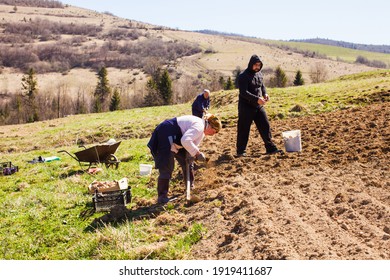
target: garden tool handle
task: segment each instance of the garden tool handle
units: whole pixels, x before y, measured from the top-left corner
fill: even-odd
[[[185,168],[186,170],[186,199],[189,201],[191,197],[190,191],[191,187],[190,176],[190,163],[192,159],[188,152],[186,152]]]

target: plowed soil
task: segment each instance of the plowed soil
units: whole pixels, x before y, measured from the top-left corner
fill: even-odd
[[[369,259],[390,259],[390,174],[389,170],[390,130],[390,103],[384,102],[357,109],[349,109],[320,115],[272,121],[271,125],[275,143],[284,150],[284,146],[281,132],[289,130],[300,129],[302,134],[302,152],[286,153],[279,155],[265,155],[263,143],[253,124],[247,151],[248,157],[235,159],[236,126],[226,127],[217,135],[205,138],[201,148],[211,157],[207,166],[199,166],[196,172],[196,187],[194,191],[201,197],[201,202],[185,207],[185,216],[188,221],[202,223],[209,229],[200,242],[196,244],[191,253],[194,259],[293,259],[297,260],[320,259],[336,260]],[[183,196],[183,189],[174,188],[171,193]]]

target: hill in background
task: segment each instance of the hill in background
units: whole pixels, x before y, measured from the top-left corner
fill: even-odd
[[[390,53],[390,46],[388,45],[380,45],[364,44],[360,44],[342,41],[320,38],[314,38],[312,39],[302,39],[298,40],[298,39],[291,40],[289,41],[296,42],[306,42],[310,43],[327,45],[353,49],[357,50],[361,50],[373,52],[386,53]]]
[[[301,71],[306,84],[312,83],[311,74],[320,65],[326,74],[326,81],[343,75],[363,72],[376,69],[363,64],[352,64],[360,53],[345,54],[339,51],[334,55],[328,56],[321,54],[329,49],[325,47],[321,52],[294,48],[288,48],[260,39],[220,34],[207,34],[177,30],[117,17],[109,13],[99,13],[89,10],[61,4],[57,1],[21,1],[2,0],[0,4],[0,29],[2,36],[0,42],[1,70],[0,91],[0,109],[4,120],[5,110],[16,110],[14,96],[21,93],[21,81],[23,76],[30,67],[36,70],[40,98],[46,102],[42,110],[57,106],[61,98],[68,100],[62,108],[71,108],[66,112],[58,112],[57,116],[91,112],[91,97],[97,83],[96,73],[101,66],[107,67],[109,85],[120,92],[123,109],[132,108],[141,106],[147,93],[145,85],[152,72],[159,67],[168,70],[172,83],[174,104],[190,101],[203,88],[208,88],[212,91],[223,89],[221,82],[234,77],[233,72],[245,69],[250,56],[255,53],[261,56],[265,63],[263,71],[268,85],[277,67],[281,67],[286,73],[288,80],[287,85],[291,85],[297,70]],[[84,103],[83,110],[77,109],[80,103]],[[47,6],[49,2],[56,5]]]

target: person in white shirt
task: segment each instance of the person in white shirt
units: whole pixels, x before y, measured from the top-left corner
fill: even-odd
[[[184,177],[186,180],[186,160],[194,159],[200,161],[205,161],[205,155],[201,152],[198,147],[205,135],[211,136],[219,132],[222,127],[221,121],[215,115],[208,115],[203,119],[195,116],[187,115],[166,120],[159,124],[153,132],[150,140],[147,144],[153,156],[155,163],[155,168],[159,170],[159,174],[157,186],[158,198],[156,202],[166,204],[169,200],[168,196],[169,184],[174,168],[174,159],[175,157],[183,171]],[[192,163],[190,166],[190,180],[192,185],[194,180],[193,169]]]

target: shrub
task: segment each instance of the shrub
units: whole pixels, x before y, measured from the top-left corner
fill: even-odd
[[[310,73],[310,77],[313,83],[319,83],[325,81],[327,77],[327,71],[326,66],[322,63],[318,62],[311,68]]]
[[[110,30],[108,33],[103,36],[103,38],[118,40],[137,40],[141,35],[142,37],[142,32],[141,32],[137,30],[130,30],[117,28],[117,29]]]
[[[371,61],[364,57],[359,55],[356,59],[355,62],[356,63],[362,64],[373,67],[380,68],[387,68],[387,67],[386,63],[382,62],[383,61],[373,60]]]
[[[38,56],[34,53],[32,52],[31,48],[25,47],[18,48],[16,47],[1,47],[0,52],[0,56],[2,59],[2,65],[6,67],[13,67],[18,68],[23,70],[27,70],[27,66],[29,63],[33,63],[39,61],[39,60]]]
[[[49,0],[0,0],[0,4],[11,5],[22,6],[35,7],[54,8],[64,8],[63,4],[59,1]]]
[[[65,24],[51,21],[44,19],[37,18],[28,22],[22,22],[10,23],[4,24],[4,34],[18,34],[28,36],[32,38],[37,39],[40,37],[47,37],[47,34],[56,35],[63,34],[74,35],[95,36],[103,29],[99,26],[86,24]]]
[[[121,69],[132,68],[144,69],[149,74],[155,72],[147,70],[147,66],[151,58],[157,58],[158,65],[167,64],[181,57],[192,55],[202,50],[196,45],[183,42],[166,42],[157,38],[149,38],[139,42],[128,42],[121,44],[114,40],[110,40],[101,47],[93,46],[79,47],[86,40],[85,36],[78,36],[70,40],[62,40],[55,43],[40,44],[33,47],[30,45],[24,47],[10,46],[4,45],[0,46],[0,66],[13,67],[24,71],[36,64],[38,73],[57,71],[63,72],[76,67],[91,68],[98,70],[104,64],[105,67],[112,67]],[[23,42],[32,42],[34,38],[40,38],[44,40],[51,38],[60,38],[56,34],[62,34],[66,28],[58,29],[53,26],[49,28],[43,28],[48,21],[35,21],[35,27],[28,26],[28,24],[8,25],[8,32],[25,32],[34,34],[27,36],[22,35],[19,39],[23,37]],[[78,26],[74,26],[67,31],[77,33],[85,33],[97,31],[96,27],[83,29]],[[0,40],[8,40],[14,42],[18,40],[17,34],[9,38],[6,32],[4,36]],[[46,63],[52,64],[52,67],[47,67]]]

